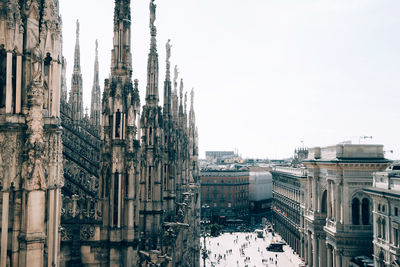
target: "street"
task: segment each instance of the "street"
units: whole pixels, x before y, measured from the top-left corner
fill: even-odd
[[[225,233],[217,237],[206,237],[206,248],[208,252],[208,256],[205,266],[210,267],[214,266],[219,267],[225,266],[234,267],[238,266],[242,267],[269,266],[296,267],[301,266],[301,260],[297,255],[293,254],[293,250],[287,245],[283,245],[284,252],[272,252],[265,250],[271,241],[282,241],[281,237],[276,234],[273,237],[271,233],[264,234],[264,238],[257,238],[256,233],[250,233],[235,232],[231,233]],[[201,242],[202,249],[204,246],[204,240],[202,237]],[[202,257],[200,266],[204,266],[203,259]]]

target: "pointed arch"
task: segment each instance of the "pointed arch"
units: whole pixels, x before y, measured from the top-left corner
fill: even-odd
[[[360,225],[360,202],[358,198],[356,196],[352,201],[352,221],[353,225]]]
[[[365,225],[369,225],[370,217],[370,202],[368,198],[363,198],[362,201],[361,208],[362,220],[362,224]]]

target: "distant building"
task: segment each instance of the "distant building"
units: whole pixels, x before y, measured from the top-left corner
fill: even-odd
[[[225,170],[221,171],[214,170],[210,171],[200,171],[201,191],[201,206],[210,208],[202,208],[202,217],[210,217],[214,221],[223,223],[224,222],[231,219],[244,219],[248,216],[249,210],[249,172],[241,170]]]
[[[286,241],[293,249],[295,252],[304,257],[301,248],[302,232],[300,231],[304,226],[304,190],[307,179],[307,173],[305,168],[299,168],[276,166],[271,172],[273,179],[273,202],[272,206],[273,216],[273,222],[276,230]]]
[[[251,168],[249,176],[249,191],[250,213],[251,217],[255,218],[255,222],[259,222],[262,216],[265,216],[270,209],[272,200],[272,176],[268,169],[264,168]]]
[[[373,186],[365,189],[365,192],[371,196],[373,201],[373,211],[374,233],[373,239],[374,251],[374,260],[375,266],[400,266],[400,182],[400,165],[394,165],[384,172],[378,172],[374,174]]]
[[[206,157],[207,161],[214,163],[222,163],[225,161],[231,161],[234,157],[235,159],[236,155],[234,151],[206,151]]]

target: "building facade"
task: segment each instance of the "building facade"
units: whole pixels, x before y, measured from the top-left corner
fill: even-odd
[[[215,170],[211,171],[200,171],[201,189],[202,194],[201,203],[202,206],[206,205],[211,209],[205,212],[209,213],[203,215],[212,217],[212,221],[223,222],[229,219],[245,219],[249,212],[249,171],[244,171],[224,170],[218,171]]]
[[[197,131],[192,92],[190,111],[186,107],[187,96],[183,97],[183,82],[181,88],[180,101],[176,91],[177,67],[174,79],[174,92],[172,92],[169,70],[171,45],[167,44],[167,72],[164,84],[164,108],[158,106],[158,57],[156,49],[155,6],[154,0],[150,0],[150,18],[151,46],[149,56],[146,104],[141,112],[138,81],[132,82],[132,66],[130,40],[130,0],[115,0],[114,21],[114,40],[110,78],[106,80],[102,101],[100,94],[98,54],[96,41],[93,85],[90,116],[83,108],[83,89],[80,59],[79,26],[77,21],[76,40],[70,93],[67,101],[66,62],[62,55],[62,40],[58,1],[50,0],[37,0],[23,1],[9,0],[0,3],[0,125],[0,131],[1,239],[0,266],[154,266],[199,266],[200,187],[198,165]]]
[[[257,167],[251,167],[249,174],[249,213],[252,219],[253,223],[261,222],[263,217],[266,217],[270,211],[272,199],[272,174],[268,171],[269,169]]]
[[[58,1],[34,1],[1,1],[0,6],[0,165],[1,200],[1,239],[0,266],[50,266],[58,262],[59,254],[59,233],[61,206],[61,188],[63,184],[63,163],[60,118],[60,94],[62,62],[62,40]]]
[[[307,265],[315,267],[322,266],[334,267],[348,266],[350,261],[354,257],[362,255],[368,256],[372,254],[372,200],[362,189],[372,185],[372,173],[384,170],[390,164],[390,160],[384,159],[383,145],[362,145],[340,144],[335,146],[323,147],[316,147],[309,150],[308,158],[303,162],[307,169],[307,181],[305,189],[304,232],[304,238],[301,242],[305,244],[304,252]]]
[[[400,166],[396,165],[389,167],[385,172],[375,172],[372,187],[366,188],[365,191],[373,200],[373,225],[374,229],[373,242],[374,250],[373,248],[374,263],[376,267],[396,266],[400,266],[400,215],[399,211],[400,207]]]
[[[305,168],[281,167],[276,167],[272,168],[271,173],[273,177],[273,201],[272,205],[273,219],[273,224],[276,230],[293,249],[296,253],[302,257],[305,257],[304,252],[302,249],[302,238],[304,234],[302,230],[304,226],[304,197],[307,173]]]

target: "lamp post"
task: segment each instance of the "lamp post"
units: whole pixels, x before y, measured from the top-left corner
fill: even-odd
[[[202,249],[203,266],[205,267],[206,265],[206,260],[208,257],[208,255],[206,245],[206,237],[207,237],[211,234],[207,233],[207,232],[205,228],[204,227],[201,235],[203,238],[204,245]]]

